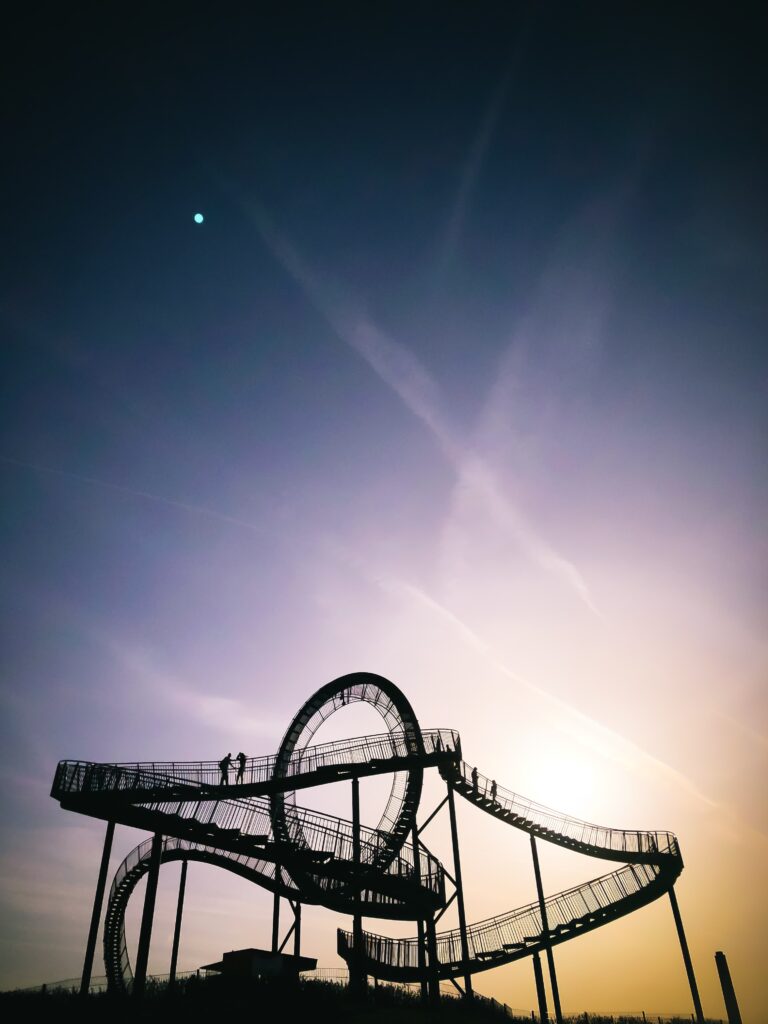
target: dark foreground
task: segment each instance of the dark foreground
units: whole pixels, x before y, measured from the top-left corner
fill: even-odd
[[[470,1007],[462,1005],[457,999],[442,998],[439,1007],[424,1007],[412,992],[391,987],[371,989],[365,1001],[352,1000],[345,987],[322,981],[309,981],[290,986],[268,981],[253,982],[237,987],[221,985],[221,979],[200,979],[193,977],[181,981],[172,991],[166,985],[150,986],[142,1001],[93,993],[84,1000],[74,993],[61,992],[41,993],[13,992],[0,994],[0,1015],[6,1024],[36,1020],[58,1024],[101,1022],[120,1024],[131,1021],[194,1024],[218,1024],[225,1019],[230,1024],[269,1022],[337,1022],[344,1024],[479,1024],[512,1019],[491,1004],[480,1002]]]
[[[177,1022],[185,1024],[239,1024],[252,1023],[321,1024],[464,1024],[498,1024],[502,1022],[531,1022],[531,1016],[516,1016],[499,1003],[478,996],[470,1006],[458,999],[442,997],[439,1006],[424,1006],[415,992],[395,987],[370,988],[365,1001],[353,1000],[343,986],[319,980],[304,981],[290,986],[272,981],[256,981],[234,986],[220,978],[202,978],[191,976],[179,981],[175,988],[149,982],[147,991],[142,1001],[100,993],[83,999],[73,992],[0,992],[0,1015],[6,1024],[25,1024],[39,1020],[46,1024],[96,1024],[127,1024],[131,1022]],[[566,1020],[580,1024],[641,1024],[644,1018],[593,1014],[581,1014]],[[666,1017],[663,1024],[674,1024],[677,1019]],[[689,1024],[688,1018],[679,1018],[679,1024]]]

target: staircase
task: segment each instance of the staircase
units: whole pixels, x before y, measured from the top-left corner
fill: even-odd
[[[539,839],[601,859],[624,861],[623,867],[545,899],[548,930],[544,932],[538,901],[467,927],[469,962],[463,962],[459,929],[437,933],[438,976],[444,980],[468,973],[477,973],[533,954],[603,925],[654,900],[670,890],[684,866],[676,837],[668,832],[611,829],[594,825],[537,804],[502,788],[458,758],[440,767],[441,773],[454,790],[483,811]],[[421,981],[417,938],[397,939],[367,932],[363,933],[365,971],[382,980]],[[349,962],[354,955],[353,933],[338,929],[338,953]]]

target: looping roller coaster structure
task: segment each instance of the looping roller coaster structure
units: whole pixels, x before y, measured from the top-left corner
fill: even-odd
[[[109,822],[83,973],[83,988],[87,993],[115,822],[148,830],[154,835],[130,852],[115,874],[107,902],[103,934],[106,973],[112,990],[141,992],[144,987],[159,865],[171,861],[200,861],[232,871],[274,893],[272,952],[279,953],[293,934],[295,955],[300,953],[301,904],[318,904],[353,916],[353,929],[338,931],[338,951],[350,968],[350,985],[363,992],[367,978],[420,983],[425,997],[437,998],[439,980],[449,980],[469,998],[474,974],[531,956],[542,1020],[548,1016],[539,954],[547,955],[556,1020],[562,1018],[552,948],[669,894],[698,1020],[704,1019],[674,891],[683,863],[676,837],[668,832],[612,829],[594,825],[544,807],[496,785],[463,760],[459,733],[449,729],[422,730],[407,698],[391,681],[362,671],[340,677],[317,691],[293,718],[276,755],[248,759],[235,786],[216,762],[112,764],[65,760],[58,764],[51,794],[65,808]],[[529,834],[538,894],[536,901],[471,925],[466,922],[454,798],[456,793],[503,824]],[[556,895],[543,896],[536,841],[544,841],[622,866]],[[361,702],[377,710],[384,722],[385,732],[323,744],[311,744],[321,724],[340,709]],[[352,821],[300,807],[296,794],[300,790],[339,781],[352,782]],[[364,776],[392,774],[391,788],[381,820],[371,829],[359,821],[359,780]],[[420,832],[446,803],[450,816],[453,856],[452,873],[425,846]],[[145,874],[148,878],[135,975],[132,970],[125,937],[125,913],[132,892]],[[419,827],[417,823],[424,770],[436,767],[446,784],[446,797]],[[417,935],[400,940],[362,930],[363,917],[415,921]],[[278,945],[280,899],[287,899],[295,920],[282,945]],[[437,933],[436,923],[455,900],[460,926]],[[172,966],[175,975],[183,893],[181,888]]]

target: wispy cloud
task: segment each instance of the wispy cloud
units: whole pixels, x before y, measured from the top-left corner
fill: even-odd
[[[398,593],[418,603],[448,623],[462,639],[480,654],[496,672],[522,686],[558,713],[558,720],[564,732],[580,743],[586,743],[597,753],[634,771],[651,770],[666,782],[675,784],[685,792],[710,808],[719,807],[718,803],[700,790],[691,779],[662,760],[649,753],[626,737],[581,711],[571,704],[509,667],[477,632],[450,609],[423,589],[405,580],[393,578],[377,578],[377,583],[391,593]]]
[[[274,716],[262,713],[254,715],[245,703],[235,698],[218,696],[197,691],[185,681],[159,665],[149,650],[137,644],[102,635],[102,642],[123,671],[129,674],[139,688],[151,695],[151,700],[162,702],[172,710],[175,719],[185,718],[202,723],[207,728],[228,736],[251,736],[274,740],[283,734],[285,723]]]
[[[442,274],[453,258],[459,245],[478,180],[485,162],[508,91],[512,68],[508,68],[501,76],[485,107],[476,133],[464,164],[459,182],[445,230],[445,235],[438,263],[438,273]]]
[[[480,501],[532,561],[567,587],[596,615],[600,614],[583,575],[573,563],[554,548],[526,518],[522,510],[506,496],[489,463],[451,427],[443,412],[437,383],[415,354],[381,329],[346,296],[326,285],[300,255],[297,249],[276,229],[263,209],[252,201],[245,204],[263,240],[275,258],[298,284],[307,298],[323,316],[341,340],[357,353],[398,397],[406,408],[429,430],[445,458],[451,463],[462,486],[475,489]]]

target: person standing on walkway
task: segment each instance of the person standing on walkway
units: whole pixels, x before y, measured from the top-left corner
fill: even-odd
[[[219,762],[219,767],[221,774],[220,785],[228,786],[229,781],[229,771],[232,761],[231,751]]]
[[[496,802],[497,792],[497,784],[495,780],[492,780],[491,784],[490,795],[491,802],[494,803]]]
[[[244,774],[247,757],[242,751],[237,754],[236,759],[238,763],[238,769],[236,779],[236,784],[244,783]]]
[[[474,767],[471,772],[472,790],[475,797],[478,793],[478,771],[476,767]]]

